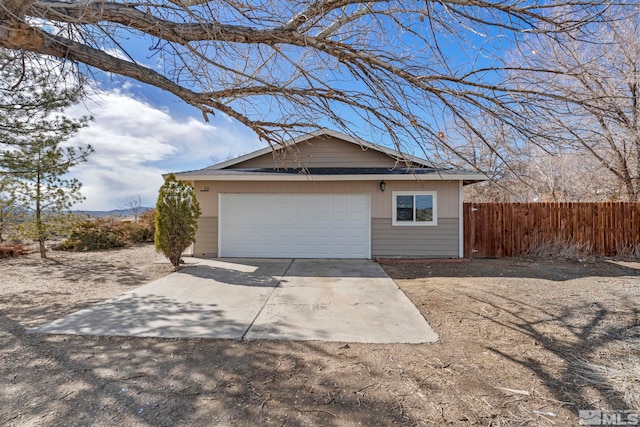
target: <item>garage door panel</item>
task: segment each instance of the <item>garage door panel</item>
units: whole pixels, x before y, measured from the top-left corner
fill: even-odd
[[[329,195],[307,194],[221,194],[219,227],[220,255],[227,257],[247,257],[368,258],[370,253],[370,209],[369,196],[365,194],[343,194]]]

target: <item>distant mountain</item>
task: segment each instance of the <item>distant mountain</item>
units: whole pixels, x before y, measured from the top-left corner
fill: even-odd
[[[80,210],[74,210],[73,212],[79,215],[88,215],[92,217],[126,217],[133,216],[133,210],[129,209],[112,209],[114,210],[104,211]],[[154,208],[150,207],[141,207],[139,212],[143,213]]]

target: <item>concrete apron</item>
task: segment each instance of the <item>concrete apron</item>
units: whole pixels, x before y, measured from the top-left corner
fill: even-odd
[[[375,343],[426,343],[438,341],[438,336],[406,296],[376,263],[367,260],[243,259],[206,260],[146,285],[29,331],[33,333],[177,338],[207,338],[329,341]]]

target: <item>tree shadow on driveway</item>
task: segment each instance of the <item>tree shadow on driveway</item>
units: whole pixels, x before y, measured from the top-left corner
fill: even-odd
[[[372,386],[367,367],[354,361],[334,344],[269,342],[242,342],[226,340],[191,339],[187,340],[147,338],[53,336],[26,333],[23,321],[27,319],[47,319],[54,310],[74,311],[86,303],[61,307],[55,307],[56,294],[29,292],[5,294],[0,297],[0,374],[4,384],[0,394],[0,424],[5,425],[148,425],[166,426],[185,425],[317,425],[338,426],[353,422],[365,425],[394,425],[407,423],[408,417],[393,399],[386,401],[389,392]],[[340,375],[325,376],[324,372],[340,367]],[[133,314],[137,307],[132,303],[129,308]],[[236,326],[229,322],[227,328]]]
[[[28,333],[37,333],[87,335],[137,336],[146,337],[180,337],[191,338],[211,336],[212,331],[222,337],[242,336],[246,328],[225,318],[215,303],[209,304],[184,303],[159,295],[138,295],[134,292],[125,294],[107,301],[99,303],[32,330]]]
[[[234,285],[257,287],[274,287],[278,285],[279,279],[270,275],[259,274],[254,272],[247,272],[237,271],[226,268],[222,268],[205,265],[195,265],[180,270],[178,274],[184,274],[203,279],[210,279],[222,283]]]

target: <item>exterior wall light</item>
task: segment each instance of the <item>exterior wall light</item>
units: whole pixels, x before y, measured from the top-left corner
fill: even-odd
[[[386,185],[386,183],[383,179],[379,184],[380,189],[383,193],[385,191]]]

